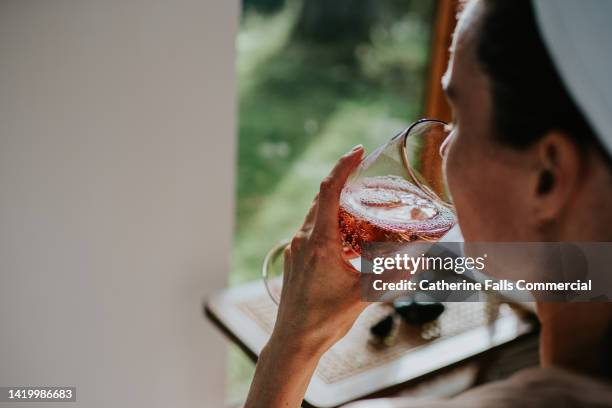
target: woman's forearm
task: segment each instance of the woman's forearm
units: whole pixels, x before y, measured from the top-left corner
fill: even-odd
[[[321,184],[321,189],[301,227],[285,250],[282,293],[272,337],[261,353],[245,408],[299,408],[318,362],[323,353],[348,332],[367,304],[361,301],[359,272],[344,260],[338,221],[340,195],[349,176],[358,166],[363,156],[363,146],[357,146],[340,159],[330,174]]]
[[[309,383],[320,358],[321,354],[318,350],[277,339],[271,339],[262,352],[258,360],[255,374],[246,403],[244,408],[296,408],[300,407]]]

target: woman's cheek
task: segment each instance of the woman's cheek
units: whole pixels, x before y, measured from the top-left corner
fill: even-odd
[[[449,137],[452,137],[448,145],[446,153],[445,168],[447,181],[451,195],[454,201],[462,195],[462,176],[461,174],[463,170],[461,164],[462,161],[461,156],[461,142],[454,131]]]
[[[473,179],[475,174],[474,169],[478,164],[473,157],[470,157],[471,151],[464,146],[460,134],[455,134],[448,148],[446,160],[446,165],[447,181],[464,237],[468,242],[478,238],[473,234],[479,230],[478,223],[479,218],[476,210],[478,206],[478,202],[475,198],[474,186],[478,185],[479,181]]]

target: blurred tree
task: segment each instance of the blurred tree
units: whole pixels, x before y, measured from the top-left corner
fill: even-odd
[[[414,0],[303,0],[301,10],[292,33],[292,40],[296,43],[333,47],[334,51],[332,59],[338,62],[354,63],[355,50],[358,45],[370,42],[373,28],[378,25],[395,22],[409,12],[425,16],[426,20],[432,13],[432,1]]]
[[[378,20],[381,15],[380,11],[386,1],[377,0],[304,0],[301,12],[294,31],[294,38],[301,41],[319,43],[333,43],[342,42],[352,44],[357,44],[369,40],[370,29]]]
[[[242,8],[243,16],[246,11],[250,10],[254,10],[261,13],[266,14],[271,14],[281,9],[285,4],[285,0],[242,0]]]

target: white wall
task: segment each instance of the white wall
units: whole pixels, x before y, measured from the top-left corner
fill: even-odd
[[[238,0],[1,0],[0,5],[0,385],[77,385],[77,403],[70,407],[219,407],[223,398],[225,351],[222,339],[202,317],[201,300],[225,284],[228,269],[232,214],[234,134],[234,34],[238,20]]]

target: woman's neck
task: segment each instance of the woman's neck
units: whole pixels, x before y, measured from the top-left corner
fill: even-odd
[[[612,302],[538,302],[538,316],[542,325],[540,344],[540,356],[542,366],[558,366],[592,376],[612,378]],[[553,236],[543,237],[542,240],[565,242],[612,242],[612,214],[609,210],[612,205],[612,191],[610,187],[612,180],[612,174],[609,167],[599,158],[592,156],[593,160],[587,160],[580,191],[575,192],[563,218],[558,224]],[[600,260],[600,265],[606,265],[607,259]],[[602,273],[608,273],[607,267]]]
[[[540,357],[542,366],[557,366],[582,373],[591,376],[612,378],[612,302],[576,302],[572,303],[552,302],[540,302],[538,306],[538,314],[542,327],[540,343]]]

